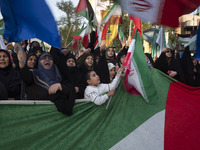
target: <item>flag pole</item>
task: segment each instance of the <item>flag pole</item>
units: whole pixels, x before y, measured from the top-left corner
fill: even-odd
[[[129,31],[129,37],[131,37],[131,35],[132,23],[134,21],[130,20]]]
[[[110,102],[112,98],[112,95],[109,99],[109,100],[106,106],[106,111],[108,109]]]
[[[66,49],[73,41],[73,40],[65,47]]]
[[[72,27],[72,23],[71,23],[68,34],[67,35],[66,41],[65,42],[64,47],[69,47],[67,46],[66,46],[68,39],[69,35],[71,32]],[[71,42],[70,41],[70,43],[71,43]]]

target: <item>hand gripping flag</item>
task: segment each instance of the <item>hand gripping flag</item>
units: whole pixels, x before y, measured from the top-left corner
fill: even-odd
[[[129,47],[128,54],[131,53],[128,61],[126,67],[127,68],[124,82],[126,90],[128,93],[133,94],[142,95],[146,102],[149,102],[157,97],[157,93],[153,83],[153,81],[150,74],[150,71],[147,65],[143,51],[142,44],[140,37],[137,30],[136,29],[136,33]]]
[[[1,13],[2,13],[5,25],[5,30],[4,35],[5,39],[9,42],[17,42],[29,39],[36,38],[37,38],[55,47],[59,48],[61,45],[61,40],[60,36],[58,32],[57,25],[51,12],[44,0],[30,0],[26,1],[22,0],[2,0],[0,1]]]

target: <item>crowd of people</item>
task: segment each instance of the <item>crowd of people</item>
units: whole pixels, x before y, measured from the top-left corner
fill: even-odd
[[[38,42],[36,41],[31,42],[28,49],[28,41],[21,41],[21,44],[16,43],[13,50],[9,52],[8,50],[0,49],[0,100],[21,100],[19,99],[28,100],[49,100],[53,102],[59,111],[66,115],[71,115],[73,111],[73,107],[76,99],[89,99],[97,105],[101,105],[112,96],[115,94],[115,90],[120,82],[120,77],[124,77],[124,69],[122,65],[125,59],[128,49],[128,44],[124,46],[116,56],[114,47],[106,47],[104,43],[99,47],[95,49],[89,44],[88,48],[80,48],[78,55],[74,55],[70,50],[66,48],[60,49],[52,47],[49,52],[44,51]],[[155,62],[152,58],[151,54],[145,53],[147,64],[149,68],[157,68],[167,75],[179,81],[191,86],[200,86],[200,72],[199,61],[192,57],[188,47],[186,47],[182,56],[175,52],[175,49],[165,48]]]

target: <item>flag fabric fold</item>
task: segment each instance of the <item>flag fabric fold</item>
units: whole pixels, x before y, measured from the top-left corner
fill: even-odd
[[[86,48],[88,45],[90,41],[90,31],[91,33],[89,22],[86,27],[83,27],[73,35],[73,38],[75,41],[80,40],[82,39],[83,41],[82,40],[82,45]]]
[[[167,48],[165,34],[165,27],[161,26],[159,30],[158,36],[157,37],[156,42],[159,46],[160,50],[160,54],[163,48]]]
[[[200,42],[196,42],[196,50],[195,57],[199,62],[200,60]],[[200,41],[200,27],[198,30],[197,37],[197,41]]]
[[[96,26],[98,25],[97,21],[96,16],[92,7],[89,1],[87,0],[79,0],[79,2],[75,12],[80,15],[84,17],[88,20],[89,20],[90,23]]]
[[[112,40],[117,37],[118,29],[118,25],[121,24],[122,24],[122,11],[121,6],[116,3],[115,2],[109,11],[103,10],[102,11],[103,15],[102,13],[102,19],[101,23],[98,28],[98,41],[100,46],[101,44],[101,42],[107,39],[108,45],[112,45]],[[107,37],[107,33],[109,34]]]
[[[58,31],[57,26],[57,25],[51,12],[49,8],[44,0],[31,0],[27,1],[21,0],[16,1],[14,0],[1,0],[0,2],[1,12],[4,20],[5,26],[5,30],[4,35],[5,39],[9,42],[17,42],[29,39],[36,38],[37,38],[51,45],[51,46],[59,48],[61,45],[61,38]]]
[[[199,150],[200,120],[200,106],[199,102],[200,96],[200,88],[191,88],[173,80],[173,79],[156,69],[152,68],[150,72],[158,94],[158,97],[150,104],[145,102],[141,95],[131,95],[126,92],[122,81],[117,89],[116,93],[113,97],[108,109],[106,111],[106,103],[100,106],[97,106],[90,102],[84,102],[75,104],[72,116],[68,117],[58,112],[53,104],[17,104],[5,104],[8,100],[4,102],[0,101],[0,126],[1,130],[0,139],[0,149],[13,149],[17,150],[26,149],[83,149],[92,150],[96,149],[101,150],[110,149],[114,150],[118,149],[129,150],[127,149],[146,150],[174,150],[174,148],[177,150]],[[16,102],[16,100],[11,102]]]
[[[123,32],[120,26],[118,28],[118,40],[119,38],[121,49],[122,47],[122,45],[127,42],[126,41],[126,40]]]
[[[136,33],[129,47],[128,54],[130,54],[130,56],[126,66],[126,73],[124,82],[125,86],[127,92],[131,94],[137,94],[142,95],[144,99],[146,102],[150,102],[157,97],[157,93],[152,79],[150,75],[150,71],[147,65],[143,51],[142,43],[138,32],[136,29]]]
[[[132,39],[134,37],[136,30],[138,30],[140,37],[142,33],[141,26],[141,19],[137,17],[130,17],[130,18],[132,21],[133,19],[134,27],[132,35]]]
[[[186,44],[189,43],[190,39],[191,39],[191,35],[190,34],[182,35],[178,34],[177,38],[177,42]]]
[[[145,21],[153,23],[165,25],[173,27],[178,27],[178,19],[181,15],[190,13],[196,10],[197,8],[200,4],[200,0],[175,0],[177,1],[169,0],[118,0],[123,9],[124,10],[128,12],[132,17],[136,16],[140,18]],[[169,9],[170,7],[170,11]]]
[[[157,35],[159,31],[158,28],[154,27],[152,27],[143,31],[143,39],[149,43],[153,43],[154,37],[155,32]]]

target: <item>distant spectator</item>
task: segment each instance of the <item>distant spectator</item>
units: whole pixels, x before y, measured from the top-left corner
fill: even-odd
[[[78,68],[76,63],[76,59],[74,55],[70,53],[69,55],[65,56],[65,61],[67,66],[68,66],[70,74],[71,74],[72,80],[72,84],[74,85],[77,97],[76,95],[76,99],[80,99],[84,98],[84,92],[85,88],[84,83],[84,78],[82,73]]]
[[[174,54],[173,56],[172,53],[170,49],[166,48],[165,47],[162,51],[161,55],[160,56],[156,61],[155,64],[157,69],[161,70],[163,72],[173,78],[177,80],[182,82],[184,81],[184,77],[182,71],[182,69],[179,61],[174,58]]]
[[[114,47],[108,47],[106,50],[105,56],[106,56],[107,63],[112,62],[110,63],[116,64],[117,63],[117,59],[115,54],[115,50]]]
[[[6,50],[0,49],[0,81],[2,84],[0,85],[5,87],[4,90],[6,89],[7,95],[6,93],[4,94],[9,96],[8,97],[9,100],[20,99],[20,92],[21,86],[20,81],[21,83],[20,75],[18,71],[13,69],[12,64],[10,57],[10,55]]]
[[[116,68],[114,64],[112,63],[108,63],[108,67],[110,76],[110,82],[112,82],[116,74]]]

